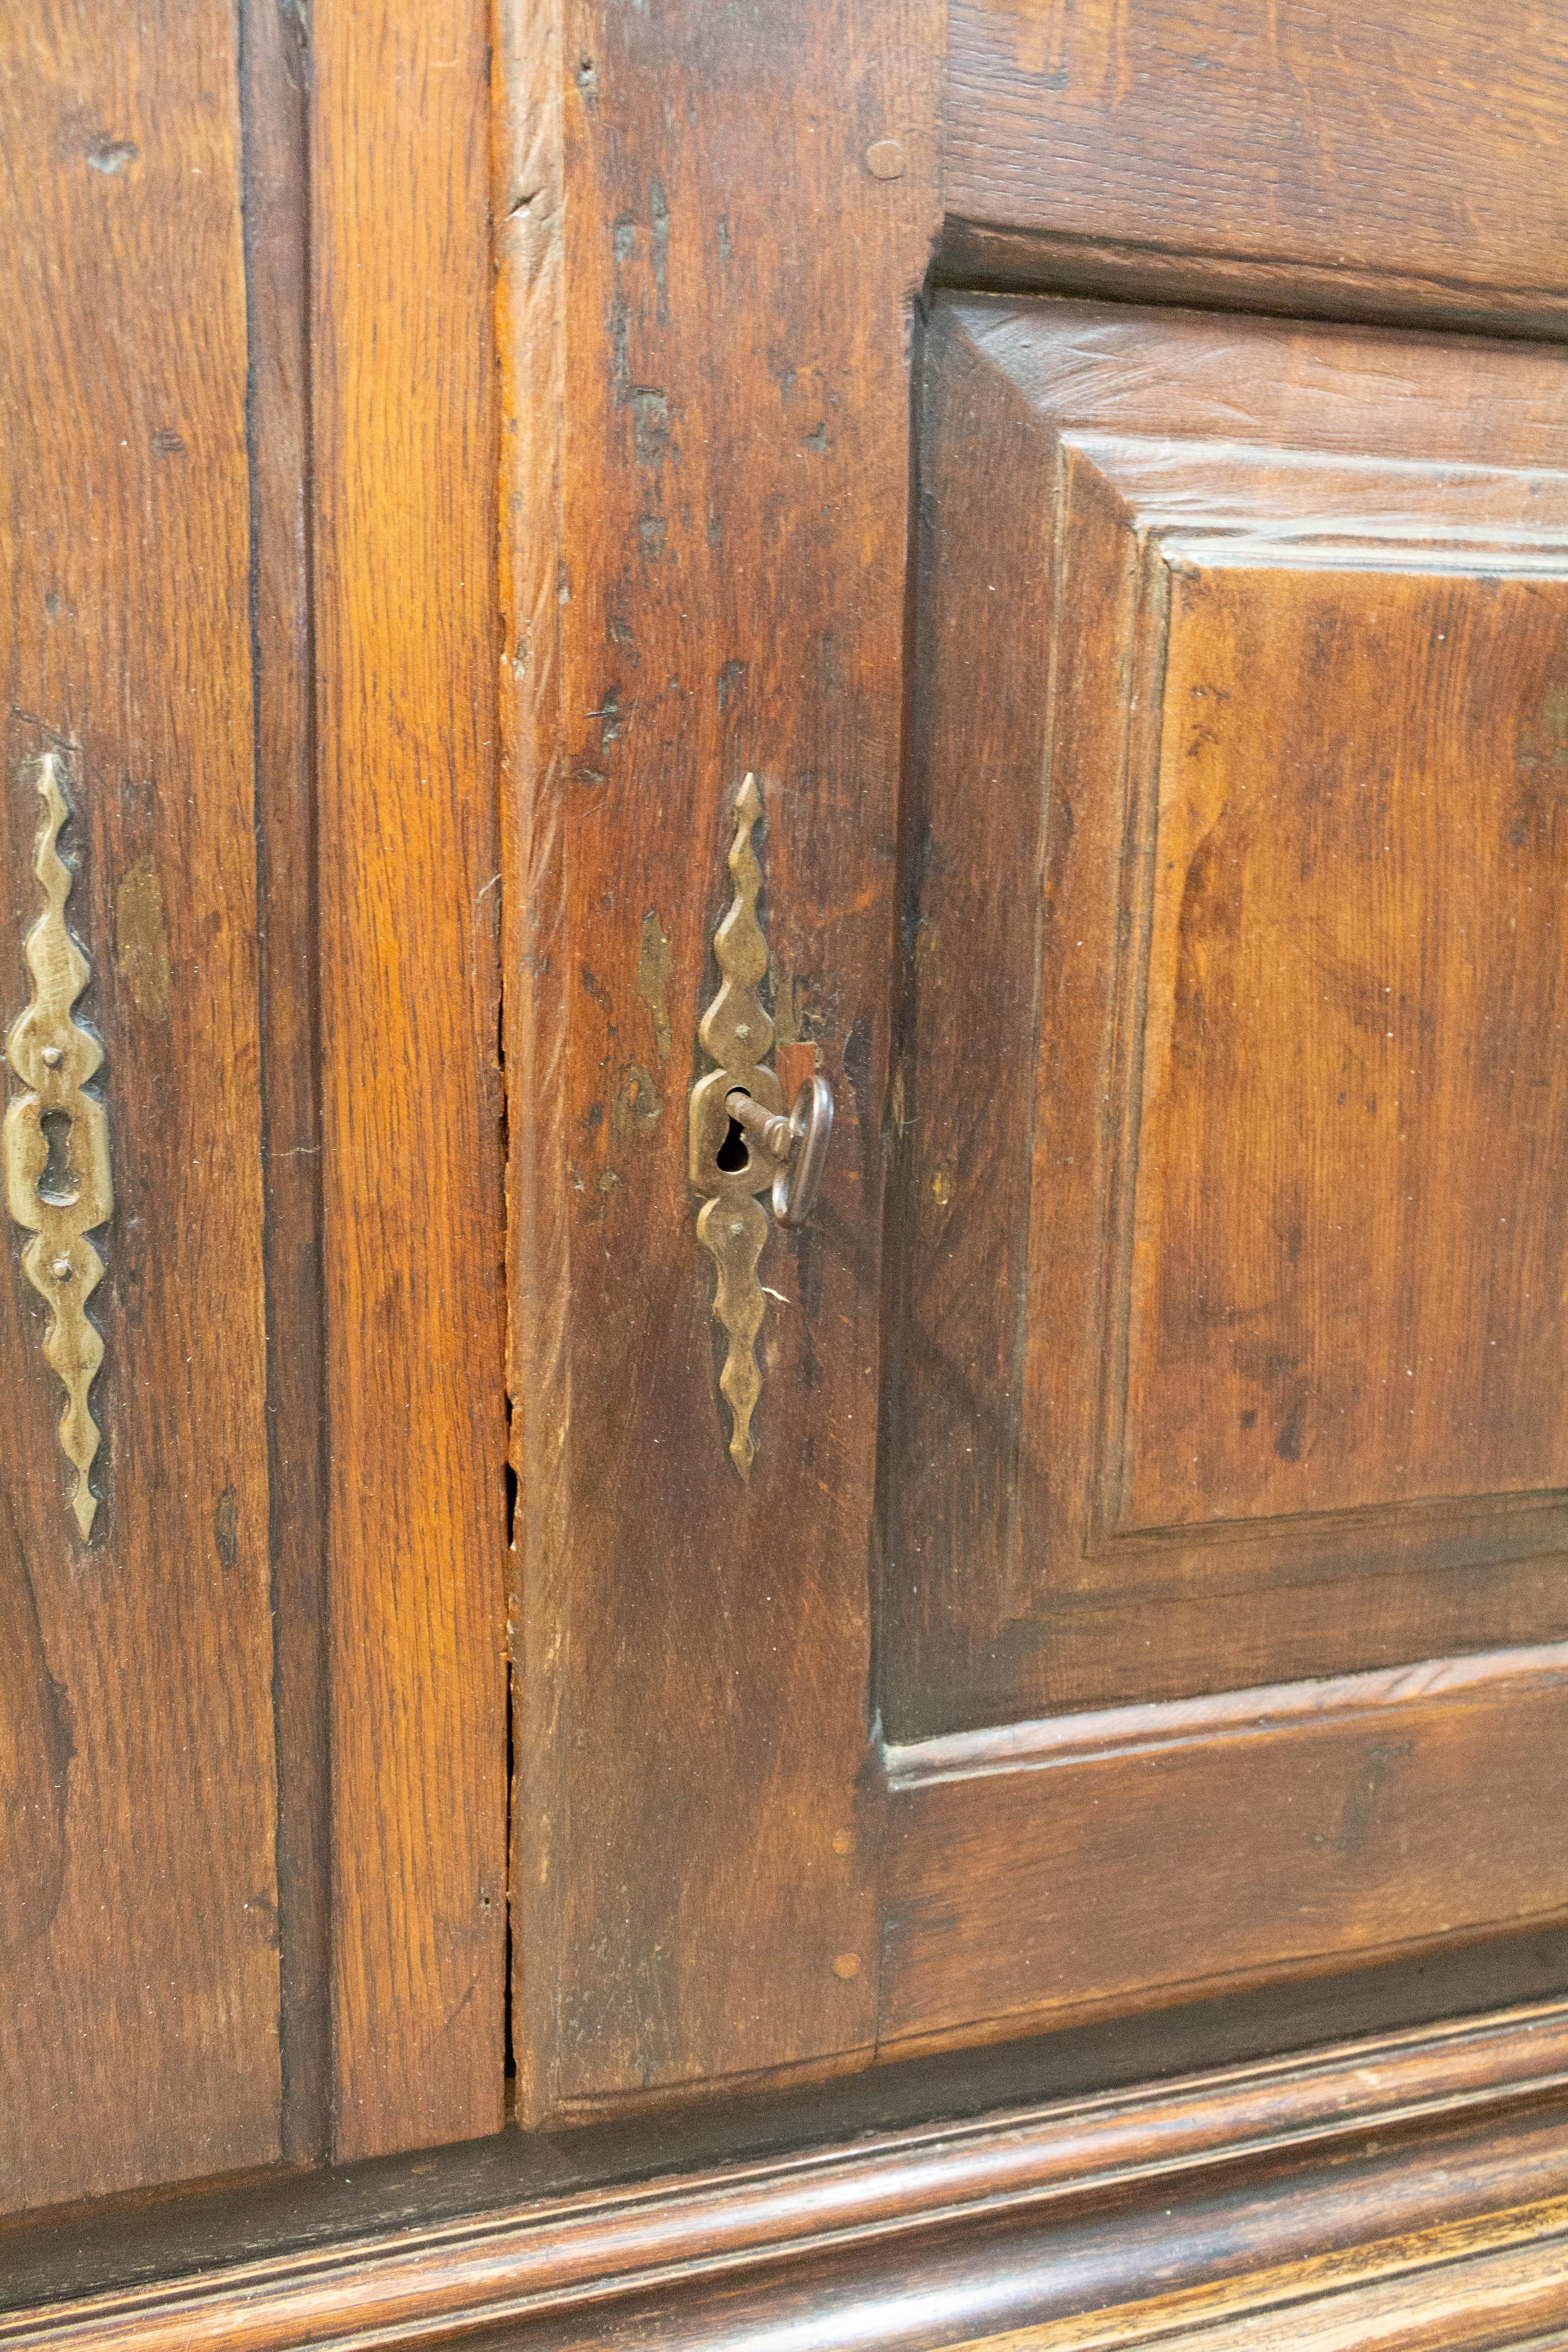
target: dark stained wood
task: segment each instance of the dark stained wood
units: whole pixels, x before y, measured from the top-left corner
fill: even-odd
[[[1339,2252],[1340,2261],[1297,2283],[1301,2298],[1400,2273],[1415,2288],[1440,2261],[1556,2240],[1565,2185],[1562,2095],[1568,2053],[1560,2002],[1380,2040],[1352,2042],[1248,2070],[1189,2076],[1085,2101],[1014,2107],[969,2125],[938,2125],[766,2160],[393,2229],[333,2247],[250,2260],[0,2320],[0,2344],[119,2352],[181,2352],[194,2341],[265,2352],[374,2336],[392,2347],[447,2336],[527,2344],[749,2343],[789,2323],[814,2341],[931,2345],[1159,2294],[1213,2295],[1220,2311],[1279,2303],[1279,2265]],[[1426,2227],[1429,2243],[1390,2242]]]
[[[496,421],[487,201],[487,68],[484,13],[463,0],[440,0],[416,16],[374,5],[317,18],[311,86],[311,181],[324,1254],[330,1484],[335,2147],[342,2157],[476,2135],[501,2123],[505,1886],[504,1429],[494,718]]]
[[[1563,2224],[1566,2201],[1556,2196],[1508,2213],[1426,2229],[1419,2192],[1444,2206],[1458,2181],[1417,2178],[1386,2157],[1310,2180],[1294,2168],[1237,2190],[1226,2186],[1138,2213],[1119,2206],[1045,2230],[1000,2221],[929,2238],[912,2266],[900,2245],[825,2251],[794,2275],[770,2282],[768,2301],[746,2299],[731,2281],[629,2301],[618,2310],[560,2315],[512,2338],[535,2352],[584,2352],[638,2345],[675,2352],[734,2352],[775,2342],[785,2325],[814,2346],[872,2341],[881,2352],[932,2352],[962,2336],[973,2345],[1056,2326],[1055,2344],[1096,2345],[1095,2326],[1135,2325],[1136,2306],[1168,2295],[1174,2273],[1195,2302],[1208,2288],[1208,2313],[1258,2311],[1249,2352],[1277,2352],[1300,2299],[1316,2320],[1311,2297],[1363,2283],[1397,2288],[1407,2309],[1418,2296],[1429,2330],[1415,2347],[1447,2346],[1444,2260],[1509,2255],[1490,2280],[1469,2270],[1452,2284],[1454,2315],[1492,2332],[1470,2335],[1469,2344],[1521,2344],[1506,2332],[1512,2318],[1559,2320],[1563,2313]],[[1380,2208],[1399,2236],[1365,2244],[1355,2233]],[[1541,2173],[1555,2173],[1539,2123],[1533,2132]],[[1450,2146],[1444,2150],[1467,2189],[1465,2154]]]
[[[1044,2105],[1057,2111],[1218,2069],[1253,2084],[1282,2052],[1309,2072],[1345,2040],[1379,2043],[1378,2074],[1399,2051],[1419,2066],[1435,2028],[1459,2035],[1426,2091],[1504,2099],[1540,2093],[1553,2070],[1546,2039],[1568,1975],[1568,1932],[1535,1930],[1331,1977],[1306,1978],[1037,2036],[952,2049],[759,2095],[689,2101],[552,2133],[507,2131],[476,2141],[325,2168],[277,2167],[167,2192],[132,2194],[0,2222],[0,2312],[166,2284],[176,2277],[332,2248],[547,2206],[557,2213],[591,2192],[774,2162],[886,2136],[962,2128]]]
[[[1305,0],[1155,0],[1130,11],[1114,0],[952,0],[945,118],[943,268],[1006,282],[1341,316],[1445,318],[1560,335],[1568,311],[1563,192],[1568,94],[1568,37],[1552,0],[1533,0],[1500,26],[1458,0],[1423,0],[1398,9]]]
[[[1500,2036],[1491,2060],[1449,2049],[1471,2094],[1507,2098],[1506,2082],[1533,2097],[1552,2072],[1543,2038],[1568,1979],[1568,1932],[1535,1930],[1334,1976],[1305,1978],[1040,2035],[948,2050],[767,2094],[686,2102],[551,2133],[505,2131],[480,2140],[327,2168],[288,2168],[11,2218],[0,2225],[0,2312],[135,2290],[195,2273],[294,2255],[547,2205],[557,2212],[591,2192],[773,2162],[878,2137],[963,2127],[1042,2105],[1056,2110],[1219,2069],[1251,2082],[1283,2052],[1309,2069],[1345,2040],[1380,2043],[1379,2071],[1398,2049],[1418,2063],[1436,2026],[1462,2037],[1481,2025]],[[1528,2046],[1511,2039],[1521,2022],[1529,2026]]]
[[[62,844],[77,867],[68,914],[93,967],[79,1012],[101,1034],[116,1212],[98,1239],[108,1269],[91,1304],[107,1351],[90,1399],[104,1438],[93,1475],[102,1498],[89,1543],[78,1537],[57,1430],[62,1392],[40,1352],[47,1318],[19,1270],[21,1235],[7,1218],[0,1287],[0,1613],[5,1627],[0,1695],[0,2205],[14,2208],[268,2161],[279,2152],[279,1987],[261,1218],[262,1202],[239,89],[233,11],[198,4],[183,13],[176,38],[158,12],[107,25],[89,0],[64,0],[7,25],[0,52],[7,226],[4,249],[7,769],[0,850],[0,1015],[6,1026],[28,1000],[21,942],[42,904],[32,871],[37,755],[63,751],[75,813]]]
[[[975,2339],[958,2352],[1113,2352],[1119,2347],[1180,2342],[1185,2352],[1264,2352],[1288,2339],[1294,2352],[1343,2352],[1346,2346],[1374,2345],[1398,2352],[1488,2352],[1500,2345],[1560,2344],[1568,2299],[1564,2278],[1566,2207],[1555,2200],[1477,2221],[1421,2230],[1343,2255],[1309,2257],[1232,2282],[1145,2298],[1132,2305]]]
[[[1163,297],[1562,331],[1560,26],[1531,9],[1500,43],[1457,9],[955,9],[943,236],[937,1],[500,6],[494,152],[482,8],[326,11],[315,59],[290,5],[105,40],[100,12],[54,0],[13,53],[16,537],[0,917],[31,919],[29,759],[63,749],[122,1200],[106,1243],[103,1517],[86,1571],[70,1548],[32,1300],[0,1296],[0,1367],[17,1426],[0,1453],[0,2184],[34,2203],[121,2187],[121,2285],[0,2338],[167,2347],[467,2338],[489,2345],[1064,2342],[1330,2340],[1399,2321],[1409,2347],[1564,2325],[1561,2007],[1127,2090],[1128,2074],[1289,2047],[1328,2014],[1404,2019],[1561,1976],[1565,1659],[1560,890],[1568,491],[1560,352],[1077,305],[935,299],[913,404],[909,344],[926,267]],[[682,1134],[740,782],[754,770],[779,1079],[832,1075],[840,1119],[821,1217],[769,1244],[756,1473],[734,1475]],[[190,2197],[236,2234],[174,2242],[135,2184],[332,2155],[314,2189],[242,2172]],[[505,1597],[516,1675],[515,1853],[505,1885]],[[501,2135],[508,1894],[521,2120]],[[510,1370],[502,1365],[502,1143],[510,1142]],[[1025,2111],[1006,2066],[1094,2095]]]
[[[521,2111],[531,2122],[695,2084],[864,2060],[874,2032],[877,1937],[873,1875],[857,1783],[866,1755],[884,1107],[903,674],[910,308],[934,233],[939,10],[847,1],[818,10],[503,11],[502,308],[507,393],[506,663],[517,700],[508,731],[508,1066],[512,1108],[512,1382],[518,1514],[515,2038]],[[715,987],[710,936],[727,902],[732,793],[752,769],[766,809],[764,906],[785,1094],[820,1065],[838,1091],[838,1128],[816,1223],[768,1241],[758,1460],[745,1486],[731,1465],[713,1354],[711,1266],[696,1247],[684,1135],[698,1016]]]
[[[330,2137],[331,2061],[328,1671],[324,1538],[327,1431],[322,1390],[320,1063],[316,971],[314,702],[308,524],[310,441],[308,20],[262,0],[250,0],[240,16],[252,530],[251,635],[256,701],[256,794],[259,894],[268,1439],[279,1794],[277,1832],[283,2155],[295,2162],[324,2155]]]
[[[1331,1968],[1483,1933],[1500,1924],[1568,1916],[1568,1876],[1557,1828],[1568,1790],[1561,1758],[1568,1707],[1568,1644],[1554,1649],[1117,1710],[925,1742],[889,1751],[881,2035],[886,2053],[986,2032],[1038,2030],[1047,2020],[1189,1998],[1199,1989]]]
[[[928,334],[921,480],[921,709],[906,871],[908,966],[898,1328],[881,1709],[893,1738],[1563,1638],[1564,1519],[1554,1406],[1563,1240],[1553,1191],[1562,999],[1552,916],[1567,484],[1563,362],[1530,348],[1085,306],[941,301]],[[1193,780],[1203,775],[1226,821],[1205,835]]]

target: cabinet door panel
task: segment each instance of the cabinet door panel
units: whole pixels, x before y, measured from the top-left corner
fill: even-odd
[[[924,555],[901,1232],[905,1255],[884,1706],[895,1738],[1075,1707],[1344,1672],[1568,1633],[1560,1360],[1567,1231],[1554,1182],[1568,1111],[1562,1049],[1568,991],[1554,900],[1562,851],[1568,505],[1560,361],[1516,348],[1038,303],[943,306],[928,349]]]
[[[100,1438],[86,1476],[100,1500],[85,1538],[71,1506],[77,1477],[57,1434],[66,1392],[44,1350],[52,1314],[20,1266],[27,1233],[7,1217],[0,1284],[0,2206],[17,2206],[266,2161],[279,2150],[279,1984],[261,1220],[261,1128],[238,65],[232,13],[198,7],[172,43],[159,26],[81,5],[8,29],[0,78],[13,167],[5,310],[8,777],[0,845],[0,1020],[7,1029],[38,990],[21,950],[47,900],[36,866],[43,766],[52,761],[71,813],[57,845],[72,873],[64,915],[91,971],[70,1017],[100,1038],[104,1060],[87,1086],[104,1104],[114,1210],[89,1238],[105,1265],[88,1308],[105,1351],[86,1401]],[[6,1091],[18,1117],[30,1091],[26,1056],[13,1045]],[[81,1118],[62,1139],[68,1192],[83,1179]]]
[[[1395,570],[1402,551],[1379,544],[1375,569],[1255,570],[1178,556],[1171,572],[1142,1014],[1128,1276],[1109,1337],[1128,1356],[1125,1414],[1103,1432],[1105,1534],[1420,1507],[1436,1498],[1547,1496],[1568,1486],[1562,1321],[1568,1237],[1559,1169],[1568,1137],[1568,950],[1560,917],[1568,760],[1568,586],[1551,579]]]
[[[1000,2011],[1147,1997],[1151,1985],[1310,1965],[1557,1911],[1568,1888],[1540,1831],[1560,1803],[1547,1767],[1568,1671],[1563,1362],[1568,1237],[1556,1171],[1568,1139],[1568,977],[1559,919],[1568,760],[1568,422],[1557,355],[1388,334],[958,299],[938,305],[925,358],[918,740],[905,929],[909,956],[889,1546],[883,1651],[892,1832],[884,2030],[914,2036]],[[985,1937],[986,1889],[1006,1885],[1009,1919]]]
[[[100,0],[61,0],[0,34],[0,129],[14,205],[1,264],[8,761],[0,825],[0,1033],[9,1033],[8,1130],[42,1142],[24,1184],[7,1157],[0,1371],[0,2211],[252,2167],[417,2147],[499,2129],[504,2105],[505,1510],[494,751],[494,487],[484,10],[452,0],[407,23],[379,5],[331,15],[314,47],[295,12],[192,5],[130,20]],[[86,1311],[104,1349],[86,1398],[99,1428],[89,1532],[73,1509],[86,1423],[58,1434],[82,1318],[51,1340],[50,1281],[79,1298],[89,1245],[104,1265]],[[61,1109],[11,1024],[42,992],[84,1091]],[[62,822],[40,857],[41,784],[54,779]],[[41,1294],[22,1263],[50,1201]],[[110,1181],[84,1156],[100,1107]]]

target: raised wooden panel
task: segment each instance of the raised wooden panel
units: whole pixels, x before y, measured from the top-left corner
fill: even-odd
[[[1177,557],[1170,586],[1132,1223],[1126,1420],[1107,1510],[1126,1529],[1568,1487],[1568,1386],[1563,1378],[1568,1202],[1555,1177],[1568,1157],[1568,938],[1560,916],[1568,838],[1568,585],[1549,580],[1404,572],[1385,541],[1376,569],[1228,568]]]
[[[68,0],[6,24],[0,47],[8,220],[0,270],[5,440],[0,660],[9,721],[0,848],[0,1031],[30,1000],[22,941],[44,909],[36,866],[41,760],[53,758],[72,811],[58,844],[73,871],[66,917],[91,968],[75,1013],[105,1049],[93,1087],[105,1105],[115,1208],[92,1238],[106,1268],[88,1307],[105,1350],[89,1401],[102,1439],[89,1475],[100,1500],[85,1539],[70,1506],[76,1478],[57,1435],[65,1393],[43,1351],[51,1315],[22,1273],[23,1230],[0,1223],[0,2207],[27,2206],[268,2162],[279,2153],[279,1958],[262,1239],[262,1140],[239,66],[233,9],[194,4],[172,30],[159,12],[114,17],[93,0]],[[5,1074],[8,1099],[26,1098],[21,1066]]]
[[[900,1276],[882,1705],[893,1738],[1562,1638],[1568,1627],[1562,1386],[1567,1233],[1552,1171],[1563,1155],[1568,979],[1555,916],[1568,761],[1568,418],[1561,359],[1524,348],[1075,306],[941,301],[928,337],[921,466],[921,717],[909,842]]]
[[[1118,282],[1132,293],[1325,314],[1489,318],[1523,331],[1560,332],[1567,307],[1564,124],[1568,120],[1568,35],[1554,0],[1531,0],[1500,20],[1456,0],[1369,7],[1350,0],[954,0],[950,17],[945,202],[947,265],[1005,281],[1092,289]]]

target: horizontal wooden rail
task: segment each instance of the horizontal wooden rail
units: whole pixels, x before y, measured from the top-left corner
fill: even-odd
[[[1568,1804],[1568,1645],[1554,1644],[1153,1705],[1118,1707],[889,1748],[881,2047],[890,2056],[1197,1997],[1206,1991],[1413,1954],[1511,1924],[1547,1923],[1568,1914],[1568,1855],[1559,1828]]]

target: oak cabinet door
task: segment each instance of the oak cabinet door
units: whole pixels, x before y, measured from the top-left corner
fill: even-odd
[[[93,0],[64,0],[0,29],[0,128],[10,194],[0,274],[6,756],[0,821],[0,1028],[6,1039],[0,1393],[0,2211],[250,2168],[459,2138],[500,2127],[504,2087],[504,1509],[493,733],[493,461],[450,491],[451,450],[489,446],[492,409],[482,11],[330,11],[308,56],[298,12],[192,5],[129,15]]]
[[[1485,110],[1409,116],[1409,54],[1359,11],[1353,71],[1314,12],[1267,45],[1216,11],[1058,12],[965,4],[725,20],[696,6],[595,19],[570,73],[537,20],[505,16],[500,188],[513,1454],[517,1481],[514,2034],[523,2118],[552,2121],[1390,1962],[1563,1920],[1567,1633],[1563,1150],[1568,1096],[1561,903],[1568,748],[1568,419],[1560,352],[1498,338],[1562,318],[1541,189]],[[766,1138],[721,1115],[734,1088],[773,1115],[820,1076],[838,1105],[821,1202],[798,1233],[768,1216]],[[1202,295],[1204,311],[951,290],[964,279]],[[1264,175],[1252,116],[1294,140],[1310,84],[1312,151]],[[1556,67],[1520,47],[1520,107],[1535,122]],[[1271,307],[1428,322],[1398,329],[1238,316]],[[1419,56],[1457,57],[1468,35],[1426,8]],[[1239,111],[1202,116],[1217,43]],[[1474,148],[1463,220],[1443,192]]]
[[[246,385],[237,60],[226,24],[152,58],[134,36],[101,42],[82,20],[7,38],[3,89],[16,205],[5,268],[7,765],[0,870],[5,1077],[6,1246],[0,1274],[0,2206],[262,2162],[279,2153],[279,2056],[262,1195],[258,899],[251,723]],[[177,205],[181,265],[171,274],[163,240]]]

